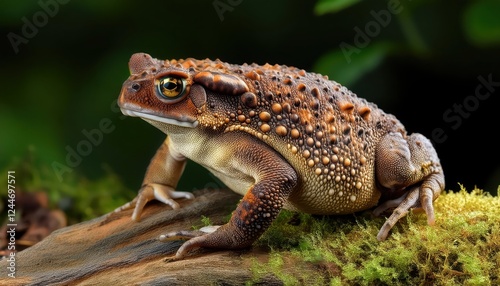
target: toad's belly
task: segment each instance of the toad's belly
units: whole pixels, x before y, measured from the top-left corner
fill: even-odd
[[[366,186],[363,188],[350,187],[343,184],[338,184],[333,181],[321,182],[305,181],[292,192],[285,205],[286,209],[308,213],[322,215],[347,214],[367,209],[376,205],[382,193],[374,186]]]

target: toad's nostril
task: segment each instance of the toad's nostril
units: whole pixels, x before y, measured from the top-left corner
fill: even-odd
[[[135,84],[132,84],[131,88],[135,91],[138,91],[140,89],[140,85],[137,83],[133,83]]]

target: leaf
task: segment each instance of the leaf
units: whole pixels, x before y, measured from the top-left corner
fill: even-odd
[[[392,47],[391,45],[384,43],[376,43],[363,48],[357,48],[351,45],[352,50],[340,47],[338,49],[324,55],[318,59],[314,67],[314,71],[325,75],[345,86],[351,86],[365,74],[378,66]]]
[[[500,44],[500,19],[499,15],[500,7],[500,2],[495,0],[486,0],[482,1],[478,1],[474,2],[465,10],[463,19],[464,29],[467,36],[471,42],[477,45],[484,46]]]
[[[339,11],[349,7],[359,2],[361,2],[361,0],[319,0],[317,4],[315,6],[314,10],[316,14],[321,15],[328,13],[335,13]]]

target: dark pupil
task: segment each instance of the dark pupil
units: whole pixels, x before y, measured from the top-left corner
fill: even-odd
[[[169,80],[167,80],[163,85],[163,87],[167,90],[173,91],[174,90],[178,88],[178,86],[176,82]]]

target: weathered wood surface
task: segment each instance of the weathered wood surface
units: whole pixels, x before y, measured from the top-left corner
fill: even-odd
[[[175,211],[163,204],[151,201],[147,206],[139,224],[130,220],[131,210],[124,211],[60,229],[32,247],[16,254],[16,278],[9,278],[3,275],[0,279],[0,285],[219,285],[243,285],[252,278],[250,268],[252,258],[267,255],[254,250],[232,251],[220,251],[198,250],[182,261],[165,262],[165,258],[172,256],[183,241],[160,242],[157,238],[163,233],[191,228],[192,226],[201,224],[201,214],[209,217],[214,224],[221,223],[234,208],[241,197],[229,191],[213,190],[197,191],[195,200],[180,200],[181,209]],[[258,281],[267,285],[280,285],[279,280],[269,276],[266,281]],[[7,262],[3,259],[0,263],[0,269],[5,273]]]

